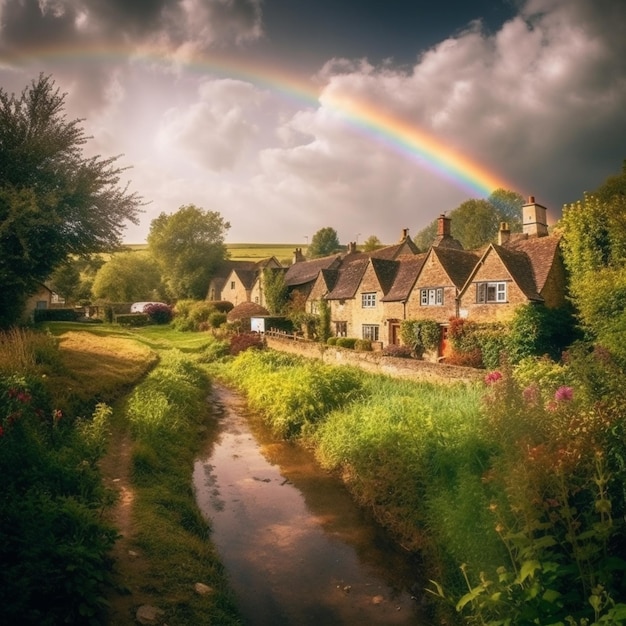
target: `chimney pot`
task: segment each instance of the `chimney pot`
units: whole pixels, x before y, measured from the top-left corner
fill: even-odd
[[[437,236],[450,236],[450,225],[451,219],[445,216],[445,214],[441,214],[438,219],[437,232]]]
[[[529,195],[529,198],[528,203],[530,204],[534,204],[535,202],[535,197],[531,195],[530,197]]]

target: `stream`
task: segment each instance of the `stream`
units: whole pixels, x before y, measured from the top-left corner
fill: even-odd
[[[429,625],[420,610],[424,584],[423,576],[416,561],[396,546],[379,526],[355,504],[340,481],[320,468],[311,453],[293,444],[273,438],[259,418],[246,409],[245,398],[215,382],[211,402],[220,427],[216,439],[194,465],[193,482],[199,507],[212,524],[212,540],[228,573],[245,625],[297,626],[384,625]]]

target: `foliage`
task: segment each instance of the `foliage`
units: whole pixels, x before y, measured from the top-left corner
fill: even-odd
[[[411,347],[419,357],[426,351],[432,351],[437,349],[439,344],[441,329],[440,324],[433,320],[403,320],[400,325],[400,336],[403,343],[407,346]]]
[[[317,340],[325,344],[332,333],[331,328],[331,311],[329,302],[323,298],[319,302],[319,312],[316,327],[316,332]]]
[[[247,332],[249,333],[240,333],[231,335],[229,351],[232,356],[236,356],[242,352],[252,349],[256,350],[260,350],[264,348],[263,337],[257,333]]]
[[[175,299],[183,298],[202,299],[206,296],[210,281],[219,266],[226,257],[226,248],[224,242],[224,235],[231,225],[216,211],[206,211],[191,204],[180,207],[176,213],[170,215],[162,213],[152,221],[148,238],[149,252],[160,268],[163,280],[170,295]]]
[[[38,373],[47,375],[50,370],[58,370],[62,368],[58,347],[58,340],[48,333],[36,332],[32,330],[14,327],[6,331],[0,331],[0,375],[22,374],[27,375]]]
[[[337,341],[338,337],[334,336],[330,336],[326,341],[327,345],[335,346],[337,343]]]
[[[210,321],[212,315],[219,312],[216,306],[216,302],[200,300],[179,300],[175,306],[175,317],[173,323],[174,328],[182,332],[207,330],[212,325]]]
[[[215,301],[207,300],[206,303],[212,307],[212,308],[221,313],[227,313],[231,311],[234,307],[234,303],[227,301]]]
[[[358,395],[361,384],[361,372],[354,368],[325,366],[318,362],[286,357],[267,351],[252,350],[241,354],[226,366],[224,372],[230,382],[240,388],[245,389],[249,406],[262,413],[274,432],[281,437],[296,437],[311,430],[333,410],[345,405]]]
[[[219,311],[213,311],[209,316],[208,322],[211,328],[216,329],[226,324],[227,320],[227,314]]]
[[[0,272],[3,288],[0,297],[0,326],[6,326],[17,320],[22,311],[27,295],[33,293],[69,255],[82,255],[119,247],[125,220],[136,222],[140,201],[137,196],[118,186],[123,169],[116,167],[116,158],[84,157],[82,148],[88,139],[80,125],[81,120],[68,121],[64,113],[65,96],[56,89],[52,79],[42,75],[18,96],[10,95],[0,88],[0,225],[3,243],[0,254]]]
[[[81,281],[80,273],[77,264],[70,259],[67,259],[54,269],[50,277],[49,284],[52,290],[69,302],[75,301],[80,291]]]
[[[374,235],[370,235],[363,243],[363,252],[372,252],[384,246],[378,237]]]
[[[337,347],[349,349],[355,349],[356,343],[358,340],[357,338],[343,337],[338,337],[336,341]]]
[[[173,317],[173,313],[172,309],[169,305],[162,303],[155,302],[149,304],[144,307],[144,312],[152,323],[159,324],[166,324],[170,323]]]
[[[582,200],[565,207],[558,228],[563,235],[563,257],[570,276],[570,291],[577,308],[583,328],[590,336],[600,338],[606,346],[619,350],[623,344],[622,337],[624,324],[623,311],[626,289],[626,280],[623,268],[626,258],[626,165],[621,174],[610,178],[593,194],[586,194]]]
[[[528,304],[516,308],[512,319],[507,329],[506,347],[510,361],[515,364],[526,357],[547,355],[554,359],[560,358],[562,351],[571,344],[575,337],[573,316],[570,308],[553,309],[542,306]]]
[[[523,197],[516,192],[503,189],[496,189],[486,200],[478,199],[469,199],[448,213],[451,220],[451,235],[459,240],[465,249],[474,249],[495,240],[501,222],[506,222],[512,232],[522,232],[522,215],[521,210],[524,203]],[[426,251],[433,243],[437,235],[437,220],[434,220],[417,234],[414,239],[416,246],[422,251]]]
[[[315,327],[317,323],[317,316],[307,312],[306,307],[307,297],[301,291],[295,290],[291,292],[289,302],[287,306],[287,317],[291,322],[295,328],[305,333],[306,338],[312,338],[315,334]]]
[[[159,299],[163,291],[158,267],[152,259],[133,252],[121,252],[111,256],[110,260],[106,261],[95,275],[91,290],[93,298],[110,302],[120,302],[151,301]]]
[[[263,278],[264,294],[266,306],[270,313],[274,315],[282,315],[285,311],[288,301],[288,292],[284,277],[285,275],[283,269],[268,268],[263,269]]]
[[[364,352],[369,352],[373,350],[372,341],[367,339],[356,339],[354,346],[354,350]]]
[[[83,314],[72,308],[64,308],[62,309],[35,309],[33,316],[33,322],[38,323],[49,321],[75,321]]]
[[[327,256],[337,252],[340,250],[340,245],[337,233],[337,231],[331,227],[324,227],[316,232],[312,237],[311,242],[307,249],[307,256],[310,258],[315,258]]]
[[[3,477],[0,487],[1,516],[0,520],[0,612],[3,622],[25,624],[100,623],[103,613],[102,586],[109,576],[108,553],[114,543],[116,531],[101,520],[101,510],[107,503],[108,497],[100,482],[97,464],[107,437],[110,409],[102,405],[98,406],[91,422],[76,422],[56,407],[41,375],[0,375],[0,471]],[[21,342],[26,336],[14,335],[10,341]],[[20,351],[17,345],[11,351]]]
[[[143,313],[131,313],[127,314],[119,314],[114,316],[114,321],[121,326],[132,327],[139,327],[147,325],[149,322],[149,318],[147,314]]]

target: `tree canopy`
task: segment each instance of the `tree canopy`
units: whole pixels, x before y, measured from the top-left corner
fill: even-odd
[[[337,233],[335,229],[331,227],[324,227],[316,232],[313,236],[311,242],[307,250],[307,256],[310,258],[315,258],[327,256],[339,251],[341,246],[340,245]]]
[[[512,232],[522,232],[522,213],[521,209],[525,199],[516,192],[497,188],[487,199],[469,199],[450,212],[448,216],[451,220],[451,235],[457,239],[465,249],[474,249],[486,244],[495,240],[501,222],[506,222]],[[437,237],[437,219],[416,234],[413,241],[421,251],[426,251]]]
[[[161,299],[160,290],[161,283],[159,270],[152,259],[137,252],[123,252],[113,255],[99,270],[94,279],[91,291],[94,298],[111,302],[152,301]]]
[[[117,158],[85,157],[82,149],[87,140],[79,119],[68,121],[64,112],[65,94],[60,93],[51,78],[42,75],[19,95],[9,94],[0,88],[0,264],[0,326],[11,325],[21,316],[26,298],[71,254],[79,255],[114,249],[120,245],[125,221],[136,222],[141,200],[125,186],[120,187],[120,177],[123,169],[116,166]]]
[[[371,252],[383,247],[383,245],[379,238],[375,235],[371,235],[364,241],[363,248],[364,252]]]
[[[230,223],[224,220],[219,212],[205,210],[192,204],[180,207],[177,212],[170,215],[162,213],[152,221],[147,241],[150,254],[160,267],[162,279],[170,296],[179,299],[202,299],[206,297],[210,281],[220,265],[227,257],[227,249],[224,241],[225,233],[230,227]]]
[[[582,200],[564,207],[563,215],[557,227],[563,234],[563,255],[570,277],[570,290],[579,313],[580,320],[588,333],[604,342],[609,348],[619,349],[626,358],[626,342],[626,264],[626,163],[620,175],[609,177],[595,192],[585,195]]]

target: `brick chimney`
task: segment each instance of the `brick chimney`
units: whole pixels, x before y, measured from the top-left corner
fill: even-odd
[[[357,247],[357,243],[355,242],[349,242],[348,245],[347,254],[353,254],[357,252],[358,252]]]
[[[404,228],[402,231],[402,235],[400,241],[402,241],[406,240],[409,236],[409,228]]]
[[[302,248],[297,248],[294,250],[293,259],[293,264],[305,261],[306,259],[302,252]]]
[[[445,214],[440,214],[437,224],[437,236],[440,237],[450,236],[451,230],[451,218],[446,217]]]
[[[527,203],[522,206],[523,233],[529,237],[542,237],[548,235],[547,218],[547,208],[537,203],[534,196],[530,196]]]
[[[498,245],[504,245],[508,243],[510,239],[511,233],[509,226],[509,224],[505,222],[500,222],[500,228],[498,234]]]

